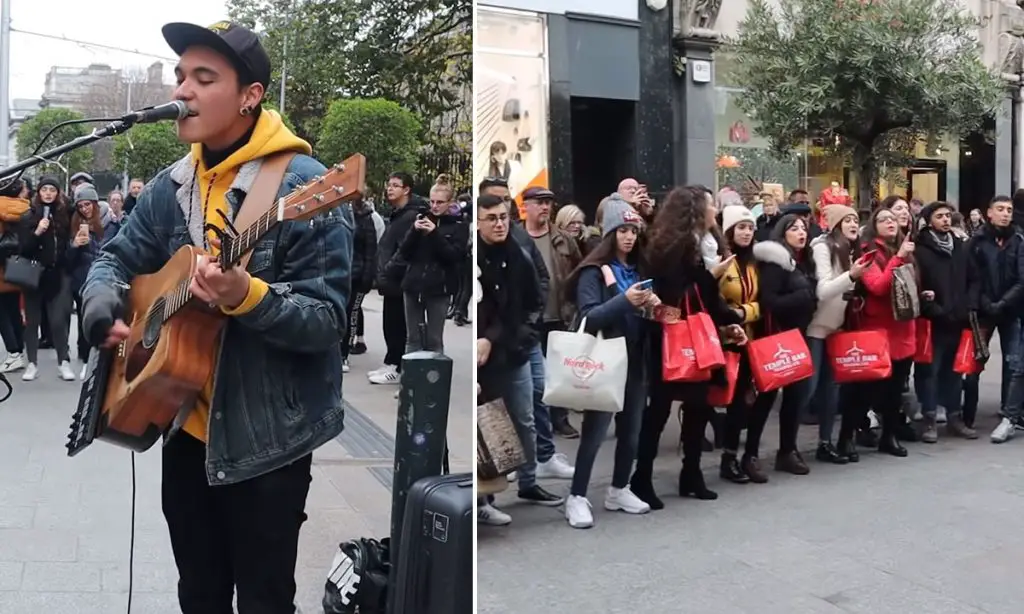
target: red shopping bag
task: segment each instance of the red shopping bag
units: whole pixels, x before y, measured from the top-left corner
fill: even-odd
[[[915,331],[916,339],[916,351],[913,359],[915,363],[926,364],[930,364],[933,360],[932,322],[925,318],[918,318],[916,321],[916,327]]]
[[[707,400],[708,404],[714,407],[722,407],[730,405],[733,400],[737,386],[741,355],[735,352],[726,352],[725,355],[726,362],[725,367],[725,371],[727,383],[726,386],[711,386],[708,393]]]
[[[826,353],[832,369],[834,381],[840,384],[880,380],[889,377],[892,373],[892,365],[887,334],[883,331],[873,330],[837,332],[826,339]]]
[[[689,295],[686,299],[687,315],[693,347],[698,367],[702,369],[711,369],[726,366],[726,360],[719,337],[717,327],[706,311],[698,288],[696,292],[700,308],[698,312],[690,313]]]
[[[747,344],[752,373],[756,389],[762,393],[778,389],[813,376],[814,368],[809,349],[803,336],[797,328],[752,341]]]
[[[710,380],[711,374],[710,370],[699,368],[693,346],[689,319],[679,321],[663,323],[662,371],[662,380],[668,382],[701,382]]]
[[[962,331],[953,366],[953,371],[958,374],[969,375],[980,374],[982,371],[982,366],[975,358],[975,350],[973,336],[971,330],[967,329]]]

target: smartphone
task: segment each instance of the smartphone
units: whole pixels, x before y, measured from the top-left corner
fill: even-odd
[[[87,234],[89,229],[89,225],[86,223],[81,223],[79,229],[79,233],[83,234]]]
[[[653,279],[648,279],[640,282],[640,289],[645,291],[653,289]]]
[[[859,260],[865,262],[869,261],[877,253],[878,249],[873,249],[863,254]]]

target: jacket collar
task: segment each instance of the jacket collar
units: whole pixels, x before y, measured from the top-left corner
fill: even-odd
[[[205,223],[202,208],[202,201],[197,174],[197,163],[190,153],[173,164],[170,171],[170,178],[176,185],[176,199],[188,224],[189,234],[194,246],[202,246]],[[238,207],[251,187],[262,165],[262,158],[244,163],[239,169],[226,197],[229,205],[229,217],[233,220],[237,212]]]

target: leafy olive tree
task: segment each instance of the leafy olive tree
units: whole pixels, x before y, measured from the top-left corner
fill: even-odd
[[[933,141],[945,134],[965,136],[980,129],[985,118],[996,112],[1004,93],[1000,78],[983,64],[977,35],[981,22],[963,8],[958,0],[778,0],[751,0],[733,45],[735,77],[744,90],[738,97],[738,106],[756,119],[758,132],[769,138],[774,148],[783,153],[808,138],[821,139],[828,147],[848,157],[857,178],[859,203],[865,208],[870,203],[880,164],[904,166],[920,139]]]

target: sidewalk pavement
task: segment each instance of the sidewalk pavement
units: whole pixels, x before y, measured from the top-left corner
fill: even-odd
[[[1017,580],[1024,563],[1024,537],[1016,530],[1024,504],[1024,434],[999,446],[987,440],[997,421],[1000,377],[998,343],[993,342],[992,366],[982,377],[978,441],[948,438],[941,429],[939,444],[908,443],[909,457],[901,459],[863,450],[858,465],[828,466],[813,460],[817,426],[801,426],[801,448],[812,470],[808,476],[781,474],[771,470],[779,439],[775,412],[762,439],[761,457],[771,478],[767,485],[733,485],[718,478],[719,451],[703,455],[704,474],[710,488],[720,493],[717,501],[682,500],[674,494],[680,465],[678,420],[671,418],[662,441],[655,486],[667,508],[638,517],[603,510],[603,497],[610,483],[615,443],[610,436],[601,448],[589,490],[596,525],[588,530],[569,529],[562,510],[519,504],[514,487],[497,495],[496,505],[514,518],[511,526],[478,528],[478,613],[530,612],[534,614],[625,614],[634,612],[762,614],[1014,614],[1021,611],[1024,585]],[[574,462],[577,442],[557,439],[557,447]],[[566,494],[568,481],[544,481],[555,493]]]
[[[80,385],[57,379],[54,352],[40,351],[40,378],[31,384],[20,381],[20,372],[9,376],[15,389],[12,398],[0,405],[0,614],[55,612],[71,614],[107,614],[127,609],[132,477],[130,452],[99,442],[69,460],[64,445]],[[367,354],[353,357],[353,371],[344,377],[344,396],[351,406],[346,419],[346,433],[314,454],[313,478],[306,509],[309,519],[302,530],[296,575],[301,613],[320,612],[327,570],[340,541],[361,536],[387,536],[391,497],[380,476],[389,474],[396,417],[395,387],[369,385],[364,373],[378,366],[384,353],[379,296],[364,302]],[[156,448],[135,457],[137,494],[132,611],[148,614],[177,613],[176,573],[160,505],[160,452]],[[449,323],[445,333],[446,349],[454,362],[449,432],[452,472],[471,471],[472,411],[471,327],[459,328]]]

